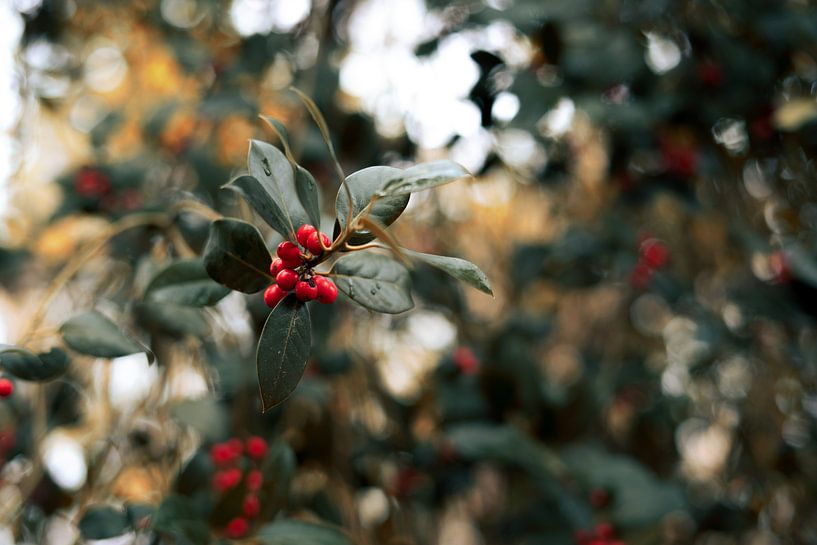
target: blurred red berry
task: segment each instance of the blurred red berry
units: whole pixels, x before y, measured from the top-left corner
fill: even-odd
[[[263,438],[256,436],[249,437],[246,442],[246,451],[248,456],[256,460],[260,460],[264,458],[268,448],[267,443]]]
[[[611,541],[615,536],[615,532],[614,528],[611,524],[607,523],[599,523],[595,528],[595,532],[597,536],[605,541]]]
[[[249,529],[249,523],[244,517],[235,517],[229,521],[225,529],[225,536],[229,538],[235,539],[243,537],[246,535]]]
[[[456,366],[461,373],[465,375],[472,375],[478,372],[480,363],[474,352],[469,347],[461,346],[454,351],[453,360]]]
[[[593,535],[588,531],[584,529],[580,529],[575,531],[574,536],[574,540],[577,545],[586,545],[593,539]]]
[[[242,472],[237,468],[232,468],[220,471],[215,474],[213,480],[213,485],[216,490],[220,492],[224,492],[235,487],[241,482]]]
[[[300,250],[297,245],[289,241],[283,241],[278,246],[276,252],[279,258],[281,258],[284,263],[292,262],[300,260]]]
[[[14,390],[14,386],[12,381],[6,378],[0,378],[0,397],[6,398],[12,395]]]
[[[318,301],[323,304],[330,304],[334,303],[338,295],[338,291],[336,286],[332,280],[324,276],[316,276],[314,279],[318,289]]]
[[[698,164],[698,155],[696,149],[689,145],[664,144],[661,148],[663,166],[666,171],[671,174],[687,178],[692,176],[697,172]]]
[[[15,432],[13,428],[7,428],[0,431],[0,454],[14,447],[16,441]]]
[[[311,278],[307,280],[298,281],[295,287],[295,293],[298,300],[304,302],[316,299],[318,295],[318,288],[314,279]]]
[[[287,292],[283,290],[276,284],[272,284],[265,290],[264,295],[264,300],[266,305],[271,308],[274,308],[280,301],[286,297]]]
[[[77,194],[84,197],[100,197],[105,195],[110,191],[111,187],[110,181],[107,175],[95,168],[85,167],[80,170],[76,175],[74,181],[74,187]]]
[[[244,499],[242,506],[243,513],[247,518],[252,518],[258,515],[260,511],[260,503],[258,497],[253,494],[248,494]]]
[[[297,282],[299,277],[297,273],[290,269],[281,269],[276,276],[276,282],[279,287],[283,290],[288,291],[292,290]]]
[[[229,446],[224,443],[217,443],[210,448],[210,457],[214,464],[221,466],[231,463],[235,458]]]
[[[249,491],[254,492],[259,490],[263,484],[263,473],[259,470],[252,470],[247,473],[246,478],[246,486]]]
[[[591,490],[589,494],[589,501],[594,508],[598,509],[602,509],[608,505],[610,500],[610,496],[608,492],[602,488],[596,488]]]
[[[324,250],[324,246],[328,247],[330,245],[330,241],[328,237],[323,233],[315,231],[308,238],[306,246],[310,253],[317,256],[322,254]],[[321,245],[321,241],[323,241],[323,246]]]
[[[645,289],[648,287],[653,275],[653,269],[647,264],[643,260],[639,260],[630,276],[630,281],[633,286],[639,289]]]
[[[777,284],[785,284],[791,282],[791,270],[787,256],[783,251],[778,250],[772,253],[769,257],[769,266],[772,273],[771,282]]]
[[[699,79],[706,87],[715,88],[719,87],[723,84],[724,78],[723,70],[720,65],[710,60],[706,60],[698,65],[697,74]]]
[[[302,224],[298,229],[296,233],[296,238],[298,242],[302,247],[306,248],[310,236],[318,230],[314,226],[307,224]]]
[[[640,250],[643,261],[650,267],[654,269],[660,268],[664,266],[668,260],[669,256],[669,251],[665,244],[658,239],[650,238],[642,243]]]

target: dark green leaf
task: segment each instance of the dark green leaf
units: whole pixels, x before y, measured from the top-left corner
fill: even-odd
[[[294,452],[288,444],[281,440],[277,440],[271,446],[260,467],[264,477],[263,488],[268,498],[283,506],[289,496],[290,485],[296,469],[297,463]]]
[[[332,277],[339,289],[352,300],[364,307],[379,312],[394,314],[410,310],[413,306],[410,290],[410,279],[408,271],[404,266],[388,256],[367,252],[358,252],[341,258],[333,266]]]
[[[152,528],[157,532],[188,540],[191,544],[208,543],[211,534],[207,525],[194,509],[191,500],[183,496],[171,495],[162,502],[153,518]]]
[[[309,217],[300,201],[295,185],[295,178],[292,166],[283,153],[271,144],[251,139],[248,159],[249,177],[241,177],[243,194],[263,219],[286,238],[294,240],[294,233],[301,224],[309,223]],[[238,180],[230,183],[230,186],[234,185]]]
[[[456,163],[446,160],[420,164],[403,171],[401,175],[390,180],[380,188],[377,194],[382,197],[405,195],[443,185],[461,178],[470,176],[469,172],[463,167]]]
[[[249,223],[233,219],[220,219],[213,222],[210,229],[210,235],[204,253],[204,265],[208,275],[217,282],[232,289],[251,294],[259,291],[271,283],[272,279],[269,274],[271,257],[262,237],[257,228]]]
[[[259,528],[257,536],[264,545],[352,545],[352,543],[340,529],[327,525],[305,522],[297,520],[289,520],[283,519]]]
[[[295,184],[298,197],[309,218],[311,225],[319,227],[321,222],[317,183],[314,178],[307,170],[296,164]]]
[[[213,281],[208,274],[201,259],[194,259],[178,261],[168,266],[158,273],[151,281],[145,291],[145,299],[153,302],[195,306],[206,306],[215,304],[231,292],[228,288]]]
[[[273,309],[266,322],[260,337],[257,350],[257,370],[263,411],[266,411],[284,401],[292,392],[298,384],[304,372],[311,346],[311,324],[309,312],[305,304],[298,301],[293,295],[289,295]]]
[[[141,352],[147,353],[149,359],[153,362],[153,354],[148,348],[124,335],[118,327],[109,319],[95,310],[72,317],[61,326],[60,331],[66,344],[75,351],[87,355],[104,358],[113,358]]]
[[[198,337],[205,337],[210,331],[209,325],[202,310],[198,308],[169,304],[146,302],[134,303],[134,312],[141,325],[151,331],[159,332],[175,337],[182,337],[186,335],[192,335]]]
[[[127,513],[109,506],[97,506],[88,508],[78,525],[80,532],[83,538],[87,540],[97,540],[106,539],[123,535],[131,530],[131,525]]]
[[[451,257],[420,253],[404,249],[404,252],[411,257],[415,258],[443,271],[455,278],[460,280],[489,295],[493,295],[488,278],[476,265],[463,259]]]
[[[0,366],[8,373],[22,380],[33,381],[48,381],[64,373],[67,369],[70,362],[66,352],[57,348],[53,348],[47,353],[36,355],[22,348],[4,345],[0,345]]]
[[[360,213],[370,202],[377,192],[392,180],[403,176],[404,171],[399,169],[385,166],[375,166],[358,171],[348,176],[346,182],[352,196],[352,213],[353,217]],[[407,194],[394,197],[379,198],[371,208],[371,216],[387,227],[396,220],[405,209],[411,196]],[[335,205],[337,218],[341,228],[346,225],[349,203],[345,190],[341,187],[337,193]],[[350,239],[351,244],[362,244],[373,239],[373,234],[363,230]]]

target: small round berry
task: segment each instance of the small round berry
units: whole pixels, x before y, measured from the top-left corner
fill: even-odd
[[[456,366],[461,373],[465,375],[472,375],[478,372],[480,364],[479,360],[471,349],[466,346],[460,346],[454,351],[453,360]]]
[[[318,295],[318,288],[314,279],[310,278],[311,279],[298,281],[295,287],[295,293],[298,300],[304,302],[316,299]]]
[[[262,438],[258,436],[252,436],[246,440],[246,448],[247,456],[253,459],[258,460],[263,459],[267,451],[267,442]]]
[[[640,250],[643,261],[652,268],[655,269],[663,267],[667,262],[669,258],[669,251],[665,244],[659,240],[651,238],[643,242]]]
[[[328,237],[324,233],[320,233],[316,231],[309,236],[306,246],[310,253],[314,255],[321,255],[324,250],[324,246],[329,248],[330,242]],[[321,245],[321,241],[323,241],[323,246]]]
[[[252,518],[258,515],[260,511],[260,504],[259,500],[257,496],[253,494],[248,494],[244,499],[242,506],[243,513],[247,518]]]
[[[213,480],[213,487],[220,492],[224,492],[235,487],[241,482],[242,474],[238,468],[231,468],[215,473]]]
[[[298,280],[298,274],[290,269],[283,269],[277,274],[276,279],[277,284],[282,290],[289,291],[293,289]]]
[[[278,273],[278,272],[284,268],[282,260],[279,258],[274,258],[270,266],[270,273],[274,278]]]
[[[285,269],[291,270],[295,269],[303,264],[303,260],[299,257],[297,259],[289,260],[282,260],[282,268]]]
[[[615,532],[614,528],[611,524],[607,523],[601,523],[596,526],[595,531],[596,535],[604,541],[608,541],[613,540],[615,536]]]
[[[7,378],[0,378],[0,397],[6,398],[12,395],[14,390],[14,386],[12,381]]]
[[[268,307],[273,308],[287,295],[287,292],[280,288],[277,284],[273,284],[266,289],[264,293],[264,301]]]
[[[237,539],[245,536],[249,529],[249,523],[244,517],[235,517],[229,521],[225,529],[225,536],[229,538]]]
[[[296,234],[296,238],[298,242],[302,247],[306,248],[308,240],[311,235],[318,230],[312,225],[306,224],[302,224],[298,229]]]
[[[585,529],[578,529],[574,534],[574,542],[578,545],[587,545],[593,538],[593,534]]]
[[[263,473],[259,470],[255,469],[248,472],[246,476],[246,486],[249,491],[254,492],[259,490],[263,484]]]
[[[210,457],[214,464],[221,466],[228,464],[235,459],[231,448],[226,443],[217,443],[212,446],[210,450]]]
[[[323,304],[332,304],[337,298],[338,294],[338,290],[335,284],[329,278],[322,276],[316,276],[314,280],[318,288],[318,301]]]
[[[293,243],[289,241],[284,241],[279,244],[276,251],[277,255],[281,258],[284,263],[289,262],[293,262],[300,259],[300,250],[298,246]]]

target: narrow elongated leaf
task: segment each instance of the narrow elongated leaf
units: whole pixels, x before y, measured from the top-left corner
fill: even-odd
[[[205,337],[211,330],[202,310],[198,308],[165,303],[147,302],[139,302],[134,305],[134,312],[139,323],[149,331],[163,333],[176,338],[192,335],[198,337]]]
[[[299,383],[305,368],[311,346],[311,324],[309,312],[306,305],[296,299],[294,295],[289,295],[273,309],[266,322],[260,337],[257,350],[257,369],[263,412],[285,401]]]
[[[378,193],[381,197],[405,195],[443,185],[464,177],[471,176],[465,168],[454,162],[446,160],[420,164],[403,171],[401,176],[392,179],[382,186]]]
[[[477,266],[470,262],[459,258],[420,253],[404,249],[402,250],[411,257],[417,259],[443,271],[455,278],[462,281],[487,294],[493,295],[488,278]]]
[[[149,301],[194,306],[206,306],[215,304],[231,292],[228,288],[213,281],[208,274],[201,259],[197,258],[188,260],[182,260],[171,264],[158,273],[151,281],[145,291],[145,299]]]
[[[146,352],[151,362],[154,358],[151,351],[139,343],[123,334],[116,324],[103,315],[96,311],[91,311],[73,317],[61,325],[60,331],[66,344],[75,351],[87,355],[104,358],[113,358],[141,352]]]
[[[332,526],[289,519],[281,519],[259,529],[257,536],[264,545],[300,545],[304,544],[317,545],[353,545],[348,537],[339,529]]]
[[[47,353],[36,355],[27,350],[19,347],[4,345],[0,345],[0,366],[7,373],[23,380],[40,382],[50,380],[64,373],[68,368],[70,361],[66,353],[56,347]]]
[[[352,196],[352,215],[355,216],[361,212],[381,189],[392,180],[403,176],[404,170],[385,166],[375,166],[358,171],[348,176],[346,182]],[[394,222],[406,208],[410,198],[409,194],[392,197],[378,198],[372,207],[370,214],[374,219],[387,226]],[[349,201],[345,191],[341,187],[336,197],[335,206],[338,221],[341,228],[345,227],[349,208]],[[360,231],[349,240],[353,244],[363,244],[373,239],[374,235],[367,231]]]
[[[309,222],[309,217],[300,201],[295,185],[295,178],[292,166],[283,153],[271,144],[251,139],[248,160],[249,176],[258,183],[247,185],[245,191],[250,203],[269,224],[286,238],[294,240],[294,233],[300,225]]]
[[[111,538],[123,535],[132,529],[127,513],[109,506],[95,506],[88,509],[80,521],[78,525],[82,537],[87,540],[99,540]]]
[[[395,314],[409,310],[413,307],[410,289],[410,280],[408,270],[398,262],[388,256],[367,252],[357,252],[340,258],[332,268],[331,275],[339,290],[355,302],[368,309],[384,313]]]
[[[287,215],[276,200],[272,198],[262,183],[257,178],[247,175],[243,175],[232,180],[222,188],[232,190],[240,194],[253,208],[264,221],[285,238],[291,238],[292,226]]]
[[[268,272],[272,260],[261,235],[256,227],[243,221],[232,219],[222,219],[212,222],[210,230],[210,236],[204,251],[204,264],[207,274],[215,281],[229,288],[249,294],[256,293],[271,283],[272,279]]]

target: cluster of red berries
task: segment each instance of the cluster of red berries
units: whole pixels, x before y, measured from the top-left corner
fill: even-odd
[[[305,302],[317,299],[320,303],[331,304],[336,300],[338,293],[337,286],[328,278],[313,272],[311,263],[314,259],[322,255],[330,243],[329,237],[311,225],[305,224],[299,227],[296,234],[296,239],[305,252],[297,245],[290,241],[281,242],[278,247],[276,253],[278,257],[274,259],[270,267],[270,273],[275,279],[275,283],[269,286],[264,293],[264,300],[269,307],[274,308],[293,289],[298,300]]]
[[[261,506],[258,494],[263,484],[263,475],[258,467],[267,453],[268,445],[262,437],[252,436],[244,442],[236,438],[213,445],[210,451],[210,456],[214,464],[219,468],[213,477],[212,483],[215,490],[219,493],[223,494],[237,487],[243,482],[247,492],[242,503],[242,515],[232,518],[225,527],[224,535],[229,538],[241,538],[247,534],[250,524],[249,520],[259,515]],[[249,462],[249,470],[245,472],[241,463],[246,458]]]
[[[14,383],[9,379],[4,377],[0,379],[0,398],[8,398],[13,394],[14,390]]]
[[[578,530],[575,535],[574,538],[577,545],[625,545],[624,541],[615,538],[615,530],[611,524],[607,523],[599,523],[593,531],[583,530]]]
[[[631,276],[631,281],[634,286],[640,288],[646,288],[653,276],[655,271],[665,266],[669,258],[669,250],[663,242],[653,237],[643,237],[639,250],[639,258]]]

